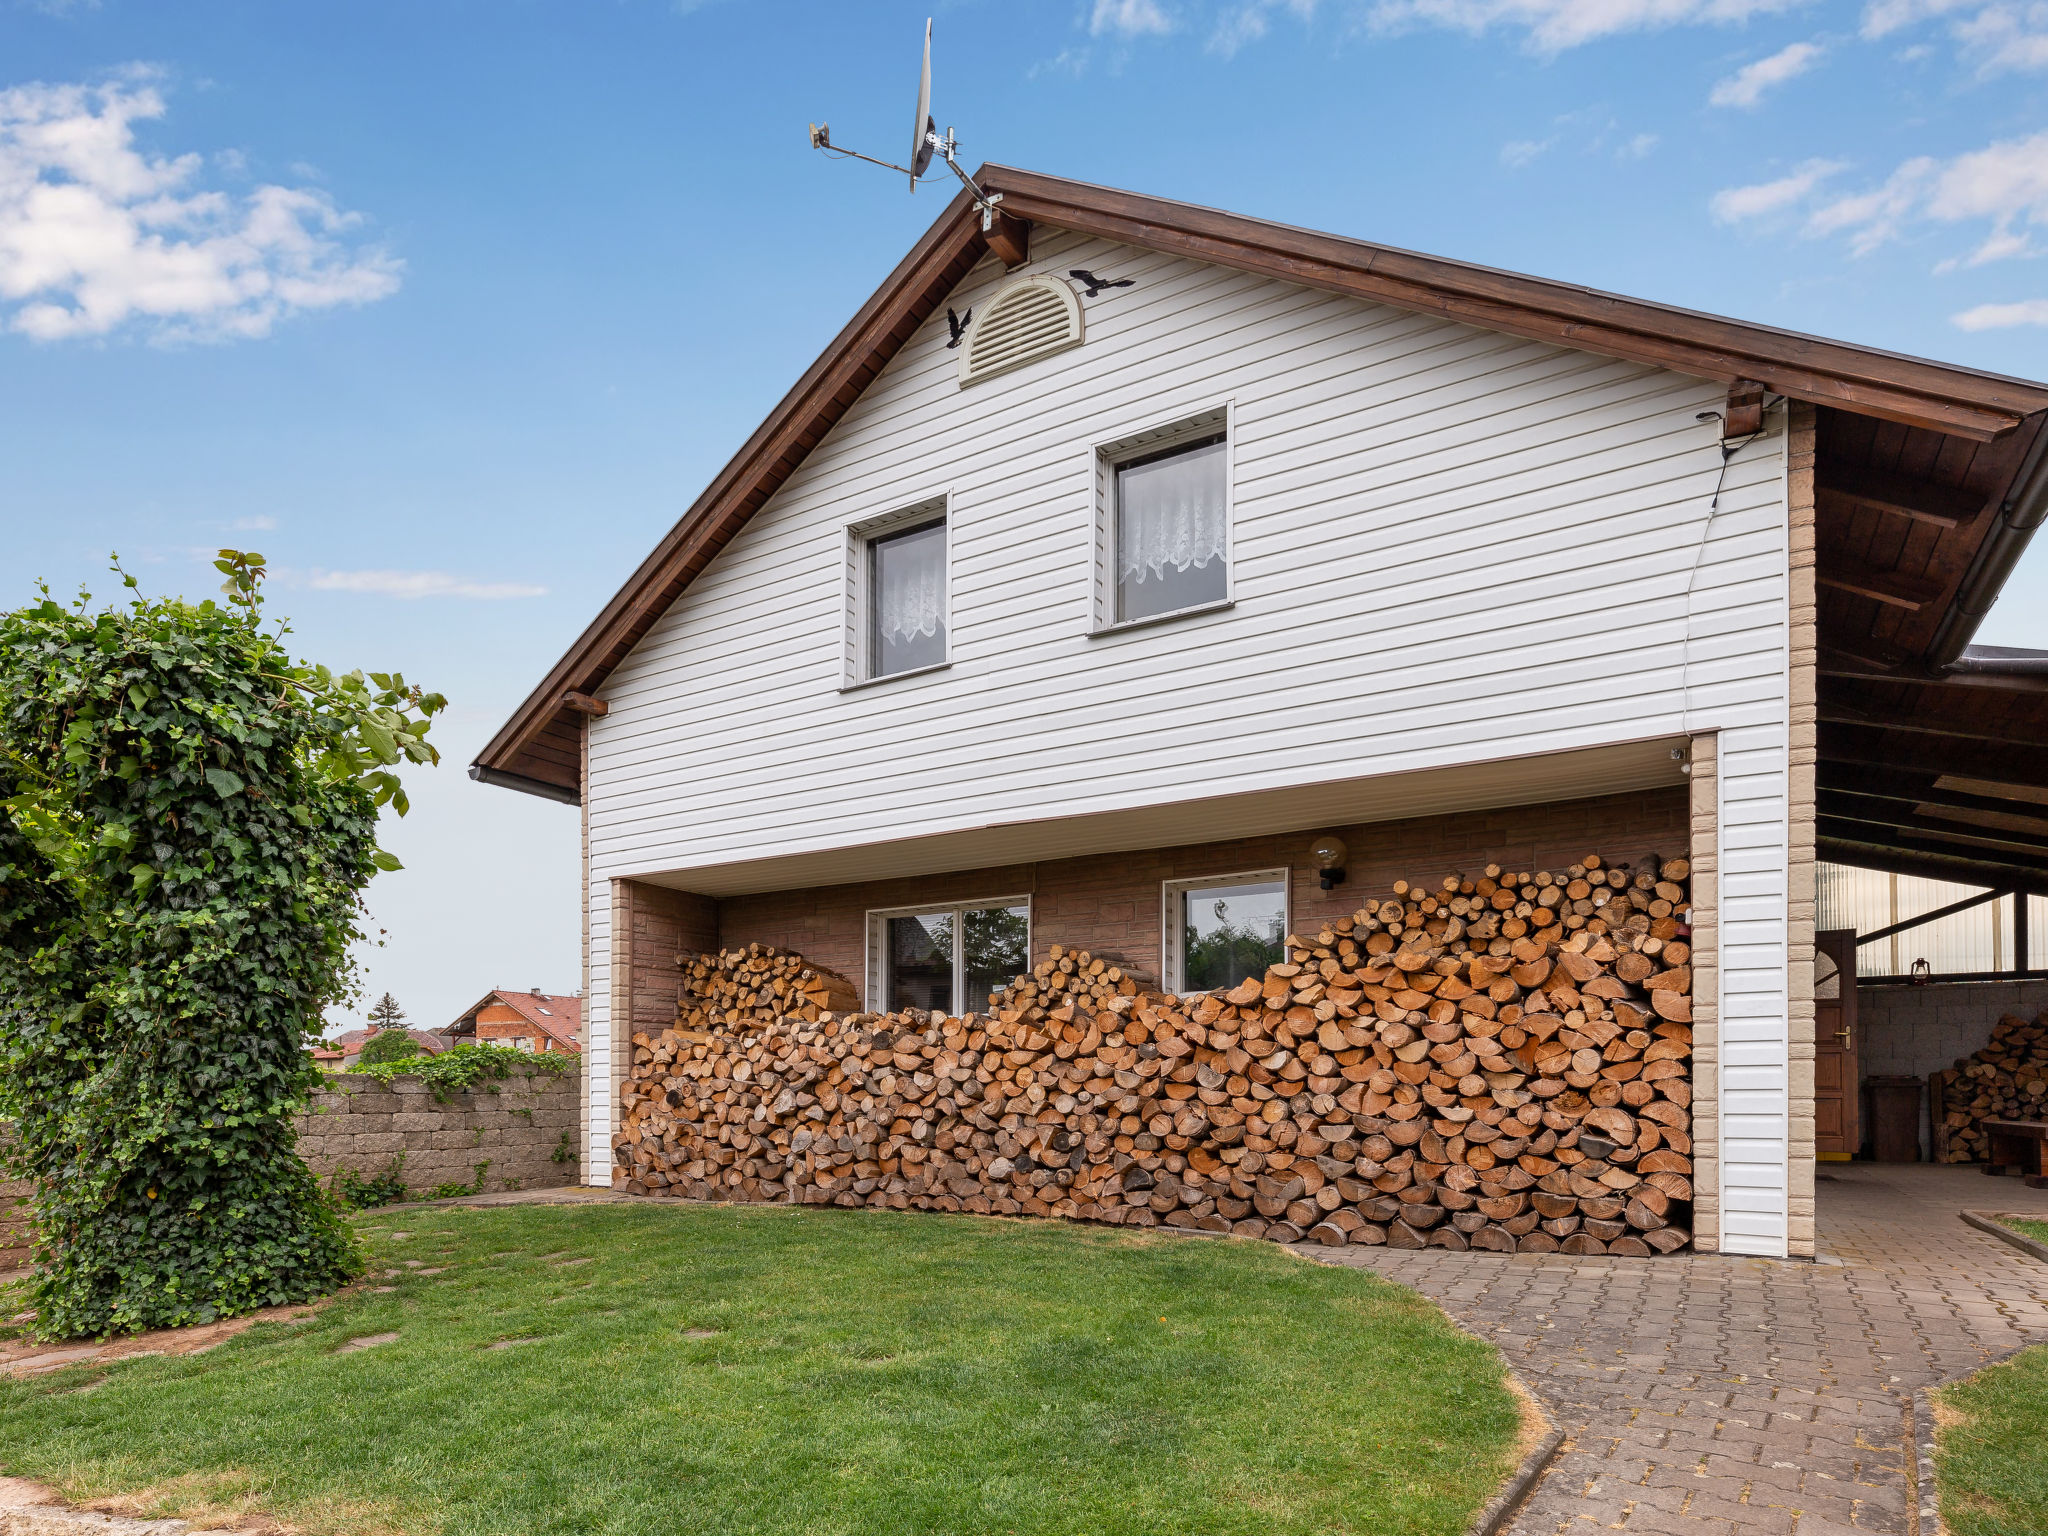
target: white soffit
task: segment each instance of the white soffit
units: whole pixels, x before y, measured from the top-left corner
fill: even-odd
[[[1563,801],[1684,783],[1680,762],[1671,755],[1686,744],[1681,736],[1647,741],[1131,808],[1112,812],[988,825],[948,833],[677,870],[613,872],[621,876],[718,898],[844,884],[1358,824]]]

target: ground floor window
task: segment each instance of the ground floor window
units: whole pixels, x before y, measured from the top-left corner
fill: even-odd
[[[1283,960],[1288,919],[1289,871],[1277,869],[1165,882],[1163,914],[1164,951],[1162,972],[1168,991],[1199,992],[1229,988]]]
[[[1016,897],[870,912],[869,917],[869,1006],[881,1012],[912,1008],[956,1015],[987,1011],[989,993],[1029,969],[1029,897]]]

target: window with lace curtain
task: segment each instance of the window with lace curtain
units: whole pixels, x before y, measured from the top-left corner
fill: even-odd
[[[1094,627],[1099,631],[1224,606],[1230,601],[1230,449],[1225,409],[1217,409],[1098,448],[1097,596]]]
[[[944,666],[948,659],[948,530],[945,505],[942,500],[906,509],[849,529],[847,686]]]

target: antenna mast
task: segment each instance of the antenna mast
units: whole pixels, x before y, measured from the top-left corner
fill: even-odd
[[[981,216],[983,232],[991,230],[1003,194],[985,192],[961,166],[956,156],[957,141],[951,125],[941,137],[929,112],[930,99],[932,22],[928,17],[914,124],[912,165],[903,166],[833,144],[829,138],[829,123],[810,123],[808,136],[812,147],[832,155],[865,161],[906,175],[913,194],[936,153],[969,194]]]

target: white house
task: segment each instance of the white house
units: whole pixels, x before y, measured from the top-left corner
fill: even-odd
[[[1171,988],[1214,984],[1181,948],[1219,909],[1249,931],[1341,914],[1395,875],[1683,853],[1693,859],[1699,1244],[1756,1255],[1811,1253],[1814,1160],[1853,1125],[1854,1066],[1814,1038],[1815,858],[2036,882],[2048,861],[1856,806],[1925,807],[1940,776],[1986,761],[1971,726],[1915,735],[1918,719],[1974,720],[2014,672],[1964,648],[2048,498],[2045,387],[996,166],[997,217],[953,203],[477,759],[474,777],[582,806],[586,888],[587,1179],[608,1182],[624,1037],[674,1015],[678,950],[765,940],[853,977],[871,1005],[975,1007],[976,991],[1058,942],[1110,952]],[[1828,814],[1816,758],[1844,765],[1844,796],[1888,774],[1922,777]],[[1346,883],[1325,891],[1310,846],[1327,834],[1347,844]],[[2031,757],[2005,747],[2011,784],[2048,786]]]

